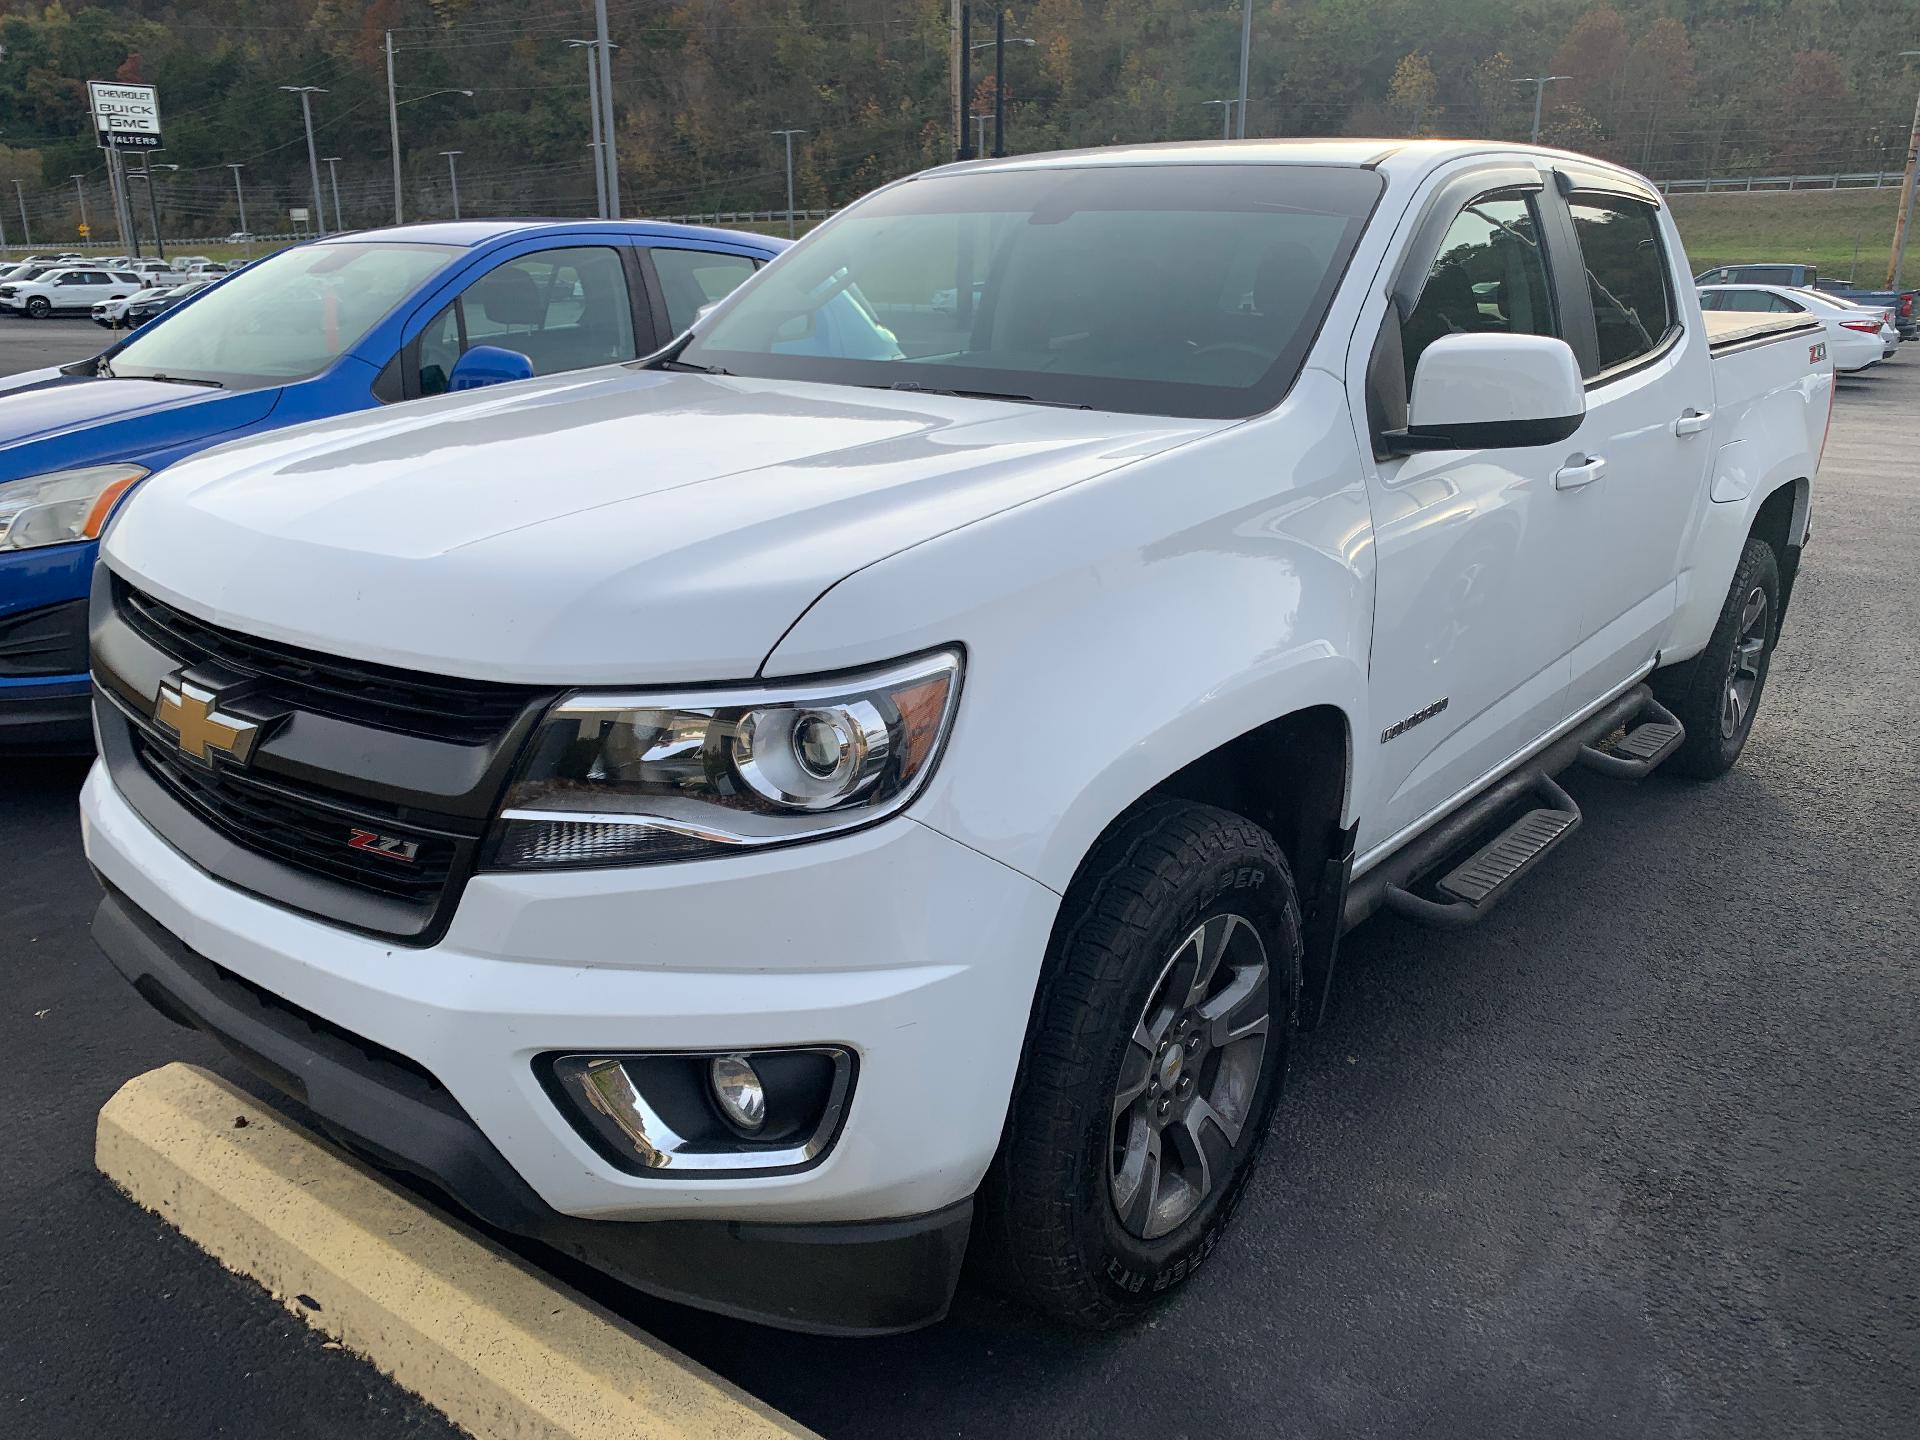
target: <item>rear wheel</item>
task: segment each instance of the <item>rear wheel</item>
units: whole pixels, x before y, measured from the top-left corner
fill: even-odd
[[[1757,538],[1748,539],[1713,634],[1700,655],[1658,678],[1656,686],[1661,698],[1685,726],[1686,738],[1667,765],[1676,772],[1698,779],[1714,779],[1731,769],[1744,749],[1763,692],[1778,634],[1781,589],[1777,557],[1771,545]]]
[[[1192,1275],[1212,1253],[1251,1172],[1281,1084],[1295,1015],[1301,948],[1299,908],[1287,862],[1265,830],[1229,812],[1179,801],[1145,806],[1101,842],[1064,901],[1001,1149],[981,1190],[981,1258],[1002,1286],[1040,1309],[1090,1328],[1110,1328],[1142,1313]]]

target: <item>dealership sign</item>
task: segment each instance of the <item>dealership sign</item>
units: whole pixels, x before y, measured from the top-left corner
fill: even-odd
[[[153,86],[90,81],[89,91],[98,142],[103,147],[135,149],[159,149],[162,143],[157,92]]]

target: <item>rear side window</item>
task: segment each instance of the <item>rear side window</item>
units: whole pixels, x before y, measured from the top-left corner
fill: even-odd
[[[1613,196],[1585,196],[1575,199],[1570,207],[1588,276],[1597,334],[1598,370],[1603,372],[1632,362],[1656,350],[1677,323],[1668,280],[1668,265],[1654,207]]]
[[[1402,327],[1402,346],[1408,387],[1424,349],[1443,335],[1463,333],[1506,333],[1556,337],[1560,335],[1539,238],[1539,226],[1531,201],[1524,196],[1483,197],[1466,205],[1449,227],[1415,308]]]
[[[656,248],[651,251],[672,331],[677,335],[689,328],[702,308],[723,298],[753,274],[756,264],[748,257],[721,253],[682,249]]]

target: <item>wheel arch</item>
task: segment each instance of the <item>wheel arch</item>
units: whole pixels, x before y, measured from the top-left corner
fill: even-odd
[[[1756,512],[1749,533],[1751,537],[1763,540],[1774,550],[1781,578],[1781,602],[1775,624],[1783,622],[1790,601],[1802,549],[1807,538],[1810,518],[1811,482],[1803,476],[1786,481],[1768,493]]]

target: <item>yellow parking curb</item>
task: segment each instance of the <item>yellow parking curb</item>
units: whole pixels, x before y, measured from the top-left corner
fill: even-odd
[[[219,1078],[197,1067],[176,1063],[129,1080],[99,1113],[97,1167],[139,1204],[154,1211],[231,1269],[254,1279],[307,1323],[364,1357],[477,1437],[696,1440],[811,1436],[810,1432],[688,1359],[396,1189]]]

